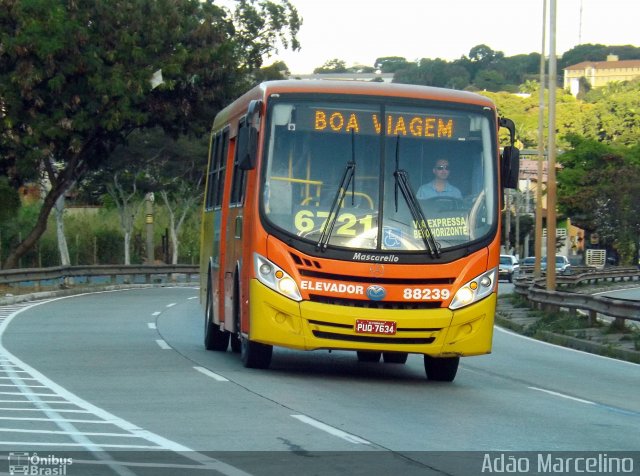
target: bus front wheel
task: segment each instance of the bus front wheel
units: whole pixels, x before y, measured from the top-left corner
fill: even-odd
[[[424,364],[426,375],[429,380],[449,382],[453,381],[457,373],[460,357],[440,358],[435,358],[424,354]]]
[[[272,346],[252,341],[247,338],[241,336],[241,359],[244,366],[248,368],[267,369],[270,365],[273,348]]]

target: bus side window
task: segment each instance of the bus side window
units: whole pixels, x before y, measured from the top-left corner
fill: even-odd
[[[208,170],[207,187],[205,201],[205,209],[209,210],[213,209],[214,203],[215,191],[217,187],[217,169],[216,158],[218,149],[220,145],[220,134],[217,134],[212,137],[212,142],[210,147],[208,163]]]
[[[216,155],[217,171],[217,187],[215,197],[214,207],[221,207],[224,195],[225,169],[229,143],[229,129],[228,127],[223,130],[221,137],[221,144]]]
[[[242,169],[239,164],[239,151],[246,149],[246,142],[248,139],[248,129],[246,126],[246,118],[242,117],[239,123],[238,131],[236,139],[236,145],[234,155],[230,205],[241,205],[244,203],[244,199],[246,187],[246,170]]]

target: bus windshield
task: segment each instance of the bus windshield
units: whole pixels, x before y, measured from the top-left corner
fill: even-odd
[[[269,103],[261,201],[262,215],[272,229],[288,237],[312,242],[320,248],[334,247],[373,251],[438,253],[449,248],[464,246],[496,232],[497,214],[497,189],[493,111],[472,106],[449,108],[430,105],[420,106],[418,102],[358,101],[352,96],[346,101],[289,99],[283,97]]]

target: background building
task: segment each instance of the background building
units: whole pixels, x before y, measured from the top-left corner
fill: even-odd
[[[568,67],[564,69],[564,89],[569,89],[571,93],[575,96],[580,92],[581,80],[584,81],[592,88],[602,87],[611,82],[619,82],[632,80],[640,77],[640,60],[619,60],[617,55],[609,55],[606,61],[588,61],[579,63]]]

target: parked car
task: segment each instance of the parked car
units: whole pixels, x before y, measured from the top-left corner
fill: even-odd
[[[566,275],[571,273],[571,265],[568,257],[561,255],[556,255],[555,262],[556,274]],[[531,256],[523,259],[520,263],[520,268],[528,268],[530,273],[535,265],[535,256]],[[547,261],[546,257],[542,257],[541,264],[541,270],[545,273],[547,266]]]
[[[505,278],[511,283],[515,274],[516,276],[519,269],[519,263],[517,257],[512,255],[500,255],[499,270],[499,279]]]
[[[555,260],[555,265],[556,275],[560,274],[564,275],[571,274],[571,265],[568,257],[561,255],[556,255]],[[543,256],[541,263],[541,267],[542,271],[546,271],[547,265],[547,258]]]
[[[520,266],[523,267],[531,267],[535,266],[535,256],[530,256],[525,258],[520,262]]]
[[[569,260],[567,256],[560,255],[556,255],[555,260],[555,264],[556,274],[562,274],[566,275],[571,273],[571,265]]]

